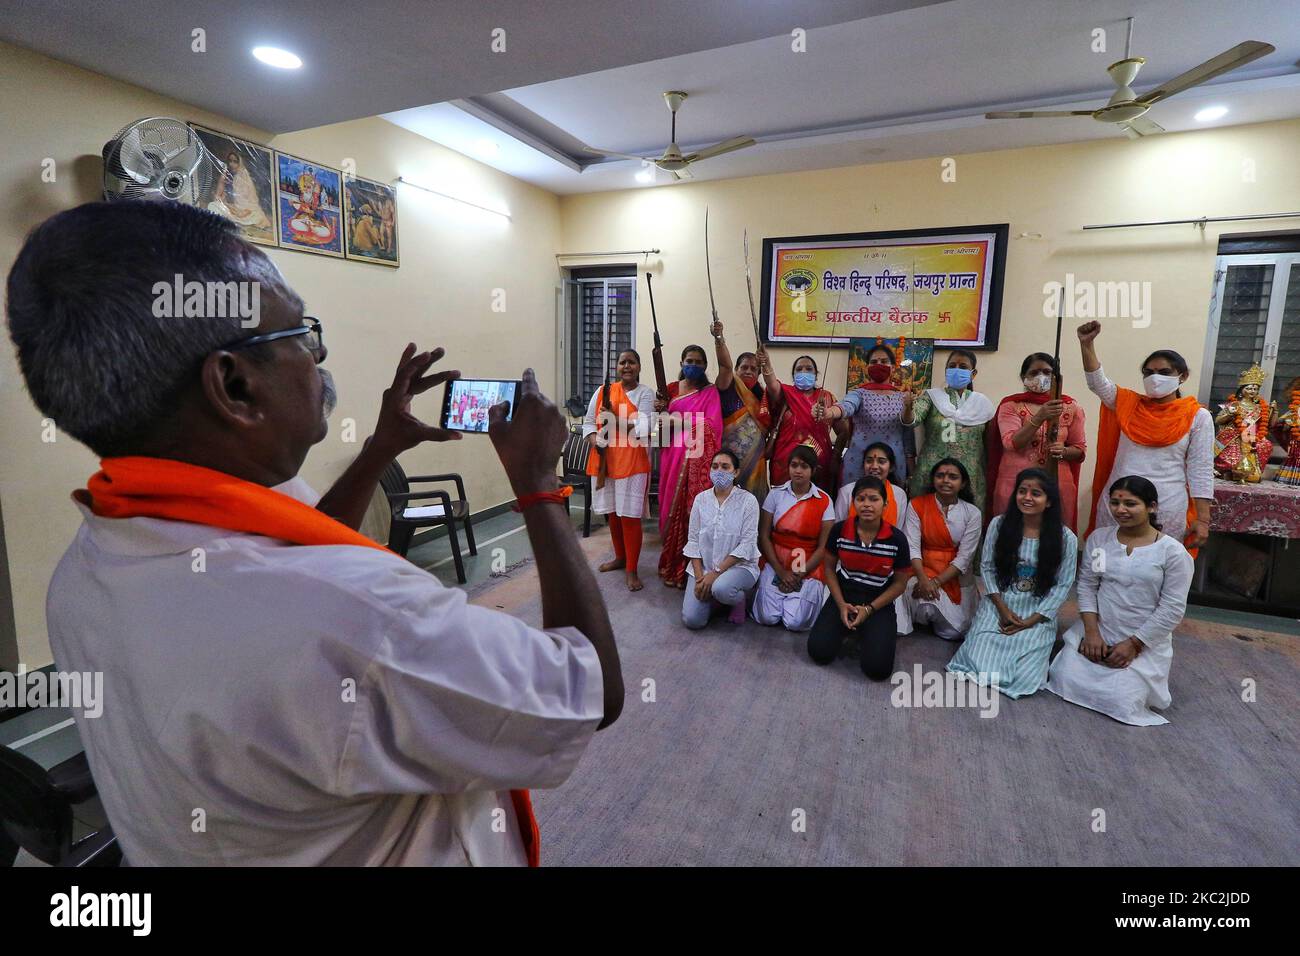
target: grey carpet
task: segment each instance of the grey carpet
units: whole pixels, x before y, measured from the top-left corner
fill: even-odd
[[[578,768],[560,789],[534,793],[546,865],[1293,865],[1300,860],[1300,785],[1296,724],[1300,700],[1300,638],[1187,620],[1176,635],[1168,726],[1132,728],[1043,692],[1017,701],[1002,699],[996,718],[981,718],[976,709],[907,709],[890,706],[891,685],[868,683],[850,658],[819,668],[805,656],[805,635],[719,619],[703,632],[689,632],[680,625],[680,592],[665,589],[654,575],[659,542],[648,532],[641,567],[646,590],[629,595],[619,573],[598,575],[622,654],[627,700],[619,722],[596,735]],[[474,598],[540,625],[536,570],[529,565]],[[900,641],[895,670],[942,670],[954,647],[921,631]],[[594,564],[609,551],[604,530],[583,543]],[[1240,700],[1244,678],[1257,682],[1257,703]],[[655,701],[642,701],[645,680],[654,680]],[[1072,602],[1062,611],[1062,629],[1077,616]],[[1097,809],[1105,812],[1105,832],[1094,832]],[[796,810],[804,811],[805,832],[793,828]]]

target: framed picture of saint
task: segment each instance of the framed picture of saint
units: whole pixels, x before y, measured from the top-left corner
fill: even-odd
[[[344,175],[345,249],[348,258],[394,267],[399,267],[398,233],[396,191],[392,185],[353,176]]]
[[[341,172],[336,169],[276,151],[276,164],[278,236],[280,247],[335,257],[343,257],[343,245]]]
[[[251,242],[277,246],[274,152],[269,148],[190,122],[191,128],[216,161],[218,172],[212,188],[201,201],[204,207],[237,223],[242,235]]]

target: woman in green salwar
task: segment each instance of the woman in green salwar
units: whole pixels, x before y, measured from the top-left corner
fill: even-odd
[[[935,464],[943,458],[955,458],[964,465],[971,478],[971,489],[975,504],[983,513],[985,506],[986,482],[986,458],[984,432],[986,425],[995,415],[995,406],[986,396],[973,390],[973,381],[976,374],[976,358],[974,352],[956,348],[948,357],[945,372],[945,388],[929,388],[918,395],[906,393],[900,421],[906,426],[921,425],[924,440],[911,481],[909,497],[918,497],[926,492],[927,478]]]

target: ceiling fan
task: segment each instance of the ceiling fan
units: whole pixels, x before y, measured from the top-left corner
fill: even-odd
[[[676,180],[693,179],[688,167],[693,163],[757,144],[755,139],[747,136],[738,136],[687,154],[682,153],[676,142],[676,121],[677,111],[689,94],[681,91],[667,91],[662,94],[672,115],[671,140],[660,157],[645,157],[615,151],[584,146],[584,150],[594,154],[636,160],[648,165],[652,163],[660,169],[671,172]]]
[[[1132,139],[1163,132],[1164,128],[1144,116],[1151,106],[1181,92],[1243,66],[1275,51],[1274,45],[1258,41],[1243,42],[1138,97],[1131,87],[1146,59],[1130,56],[1132,36],[1133,19],[1129,18],[1125,57],[1109,66],[1107,71],[1118,88],[1105,105],[1095,110],[1053,111],[1010,111],[985,113],[985,119],[1056,117],[1071,116],[1089,116],[1098,121],[1116,124]]]

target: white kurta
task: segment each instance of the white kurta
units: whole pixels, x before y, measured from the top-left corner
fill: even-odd
[[[73,713],[105,808],[129,862],[137,865],[522,865],[527,861],[508,789],[559,786],[570,775],[604,714],[601,668],[591,643],[574,627],[540,630],[502,612],[467,604],[466,595],[392,553],[358,546],[307,546],[190,523],[150,518],[102,519],[80,505],[85,520],[54,574],[48,595],[48,628],[58,668],[104,673],[102,716]],[[274,489],[313,505],[319,498],[298,478]],[[204,831],[194,832],[195,808],[203,809]]]
[[[1120,431],[1113,468],[1103,486],[1096,514],[1092,519],[1094,528],[1114,527],[1116,523],[1107,506],[1107,490],[1114,481],[1129,475],[1145,477],[1156,486],[1158,497],[1158,520],[1164,532],[1180,543],[1187,534],[1186,517],[1189,487],[1192,498],[1212,499],[1214,495],[1213,451],[1214,423],[1210,412],[1203,408],[1196,413],[1190,431],[1172,445],[1160,447],[1145,446],[1132,441]],[[1102,367],[1085,375],[1088,387],[1110,409],[1114,409],[1117,386],[1107,378]]]
[[[1097,613],[1101,636],[1109,647],[1134,636],[1144,645],[1129,667],[1119,669],[1092,662],[1078,651],[1085,630],[1081,619],[1064,636],[1064,645],[1050,667],[1046,689],[1071,702],[1093,709],[1124,723],[1136,725],[1158,725],[1168,721],[1148,708],[1166,709],[1171,702],[1167,681],[1173,654],[1172,633],[1183,617],[1195,566],[1191,556],[1176,538],[1163,534],[1152,544],[1135,549],[1130,556],[1112,528],[1097,529],[1088,539],[1078,580],[1078,611]]]
[[[975,505],[959,499],[944,517],[947,527],[958,552],[953,561],[961,572],[958,582],[961,590],[961,603],[955,603],[941,588],[937,600],[920,600],[914,597],[915,576],[909,578],[906,589],[895,602],[899,634],[909,634],[917,623],[932,625],[941,637],[952,640],[963,636],[978,605],[979,597],[972,569],[974,558],[980,542],[982,530],[982,515]],[[909,508],[908,519],[904,528],[913,560],[923,554],[920,517],[914,509]]]
[[[846,521],[853,509],[852,490],[856,482],[850,482],[841,487],[836,497],[835,506],[836,521]],[[897,504],[897,519],[894,525],[901,529],[905,529],[908,511],[908,498],[904,489],[892,483],[890,483],[890,492]]]
[[[781,625],[792,631],[805,631],[810,629],[829,594],[827,586],[813,577],[805,578],[798,592],[787,594],[779,590],[772,565],[762,568],[754,599],[752,612],[756,621],[769,626]],[[825,499],[825,506],[822,527],[835,522],[833,502],[828,493],[813,484],[803,496],[797,496],[792,492],[790,481],[771,489],[761,508],[772,515],[772,527],[776,525],[788,510],[801,500],[812,497]],[[833,573],[833,562],[830,568],[824,566],[830,555],[823,562],[823,574]]]
[[[592,511],[598,514],[616,513],[620,517],[640,518],[644,516],[648,497],[649,471],[618,479],[607,478],[602,488],[595,488],[595,480],[592,481]],[[637,417],[633,433],[638,440],[648,441],[654,414],[655,390],[648,385],[640,384],[625,393],[637,408]],[[601,389],[597,389],[593,394],[583,421],[582,432],[584,437],[598,431],[596,415]]]

